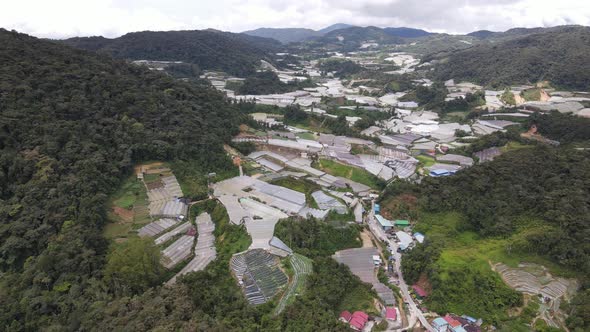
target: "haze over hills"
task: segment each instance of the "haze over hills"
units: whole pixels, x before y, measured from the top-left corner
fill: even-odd
[[[298,42],[314,40],[323,36],[328,36],[334,33],[334,31],[341,31],[341,34],[351,34],[353,30],[356,35],[359,35],[361,31],[365,30],[365,34],[367,38],[376,37],[383,39],[383,37],[376,34],[378,28],[388,35],[405,38],[416,38],[430,35],[431,33],[424,30],[404,27],[394,28],[360,27],[342,23],[338,23],[316,31],[316,30],[301,28],[261,28],[242,32],[249,35],[268,38],[272,38],[283,43]]]
[[[117,38],[109,39],[102,37],[82,37],[66,39],[63,43],[78,48],[106,53],[118,58],[136,60],[182,61],[198,65],[202,69],[213,69],[220,70],[237,75],[244,75],[253,73],[262,59],[272,62],[270,54],[276,51],[281,44],[272,39],[212,30],[194,30],[192,31],[149,31],[129,33]]]

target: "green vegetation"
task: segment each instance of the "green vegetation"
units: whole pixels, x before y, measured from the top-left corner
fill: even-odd
[[[539,145],[526,148],[517,141],[508,141],[511,133],[491,135],[477,144],[483,145],[506,140],[506,153],[493,161],[471,168],[445,179],[426,178],[419,186],[406,183],[394,183],[387,188],[387,195],[398,197],[403,194],[417,196],[419,204],[418,221],[415,230],[426,234],[427,241],[413,249],[402,262],[404,273],[409,284],[425,276],[433,290],[425,302],[428,308],[442,313],[449,311],[477,316],[502,328],[522,330],[522,325],[531,321],[521,317],[509,317],[506,310],[522,305],[522,297],[504,284],[490,265],[499,262],[515,267],[521,262],[537,263],[546,267],[555,275],[570,277],[581,277],[589,272],[588,258],[590,254],[590,247],[583,244],[588,225],[589,156],[587,152],[566,148],[557,149]],[[584,308],[589,302],[582,298],[579,312],[582,316],[588,313]],[[569,326],[579,325],[581,320],[572,318]],[[548,129],[560,139],[560,130]],[[571,137],[584,138],[582,133]],[[386,196],[384,202],[392,199]],[[477,298],[471,294],[481,294]]]
[[[419,155],[414,157],[421,163],[423,167],[429,167],[435,164],[435,162],[436,162],[434,157],[425,155]]]
[[[365,145],[357,144],[352,144],[351,147],[351,154],[363,154],[374,155],[378,155],[378,153],[374,150],[370,148]]]
[[[302,139],[315,140],[316,140],[316,135],[312,134],[314,133],[307,132],[303,132],[305,133],[301,133],[297,134],[298,137]]]
[[[506,89],[502,94],[500,97],[500,100],[506,104],[509,105],[516,105],[516,101],[513,93],[508,89]]]
[[[10,331],[33,330],[76,330],[96,324],[112,302],[117,301],[114,286],[103,279],[110,244],[103,235],[109,197],[131,173],[135,164],[148,160],[198,160],[199,169],[222,171],[233,167],[221,148],[236,133],[242,116],[237,107],[228,103],[221,94],[205,86],[177,81],[170,77],[121,61],[17,33],[0,30],[0,57],[4,65],[0,67],[0,191],[0,320],[2,327]],[[132,200],[127,189],[122,189],[118,204],[128,206]],[[95,320],[84,316],[94,314]]]
[[[521,92],[521,96],[527,101],[539,101],[541,97],[541,89],[539,88],[534,88],[532,89],[528,89]]]
[[[202,164],[199,160],[191,159],[189,160],[176,160],[171,163],[171,168],[178,180],[185,197],[194,200],[198,200],[206,198],[208,194],[207,177],[210,172],[215,172],[216,176],[210,180],[216,182],[239,175],[239,171],[237,167],[228,165],[225,169],[207,168],[202,166]]]
[[[354,62],[349,60],[335,59],[328,59],[321,62],[320,61],[319,68],[323,75],[325,75],[330,72],[334,72],[334,75],[338,77],[343,77],[358,73],[362,70],[361,66]]]
[[[325,159],[320,159],[317,164],[317,168],[325,172],[334,176],[338,176],[346,178],[359,183],[364,184],[374,189],[379,189],[384,187],[384,183],[383,181],[367,171],[359,168],[343,164],[336,161]]]
[[[296,252],[302,255],[312,258],[320,256],[330,256],[339,250],[361,246],[360,233],[360,227],[356,225],[348,225],[348,227],[335,227],[325,222],[317,220],[314,218],[305,219],[297,218],[289,218],[279,221],[275,227],[275,236],[281,239],[291,248]]]
[[[105,282],[118,294],[137,294],[161,283],[164,273],[164,269],[160,262],[161,257],[160,250],[153,242],[151,238],[132,238],[125,242],[115,245],[107,256],[107,263],[105,267]]]
[[[284,310],[286,306],[294,302],[295,298],[304,291],[306,280],[313,270],[313,265],[312,260],[304,256],[298,254],[294,254],[289,257],[287,261],[289,264],[289,271],[292,271],[291,276],[292,277],[288,289],[280,300],[275,310],[278,315]]]
[[[112,204],[118,207],[125,209],[131,209],[136,202],[144,198],[146,191],[145,187],[141,180],[138,180],[135,174],[125,180],[120,188],[116,193],[112,195]]]
[[[435,68],[435,77],[441,80],[452,78],[497,87],[502,87],[514,84],[536,83],[540,81],[548,81],[554,86],[567,89],[573,89],[587,91],[590,87],[588,79],[590,75],[590,67],[586,64],[590,63],[590,28],[579,26],[564,26],[534,33],[525,36],[492,43],[481,43],[470,48],[452,53],[427,57],[422,61],[428,61],[438,57],[448,59]]]
[[[290,177],[286,177],[284,178],[278,179],[271,182],[272,184],[288,188],[305,194],[307,203],[311,203],[312,207],[317,208],[317,204],[311,195],[314,191],[321,190],[321,187],[315,183],[304,179],[297,179]]]
[[[141,180],[137,179],[137,175],[133,174],[126,179],[118,190],[110,196],[106,205],[108,223],[105,225],[103,234],[108,239],[122,239],[127,238],[132,230],[140,227],[151,221],[149,216],[147,192],[145,186]]]
[[[586,118],[582,118],[569,114],[564,114],[557,112],[552,112],[548,114],[543,114],[535,113],[529,118],[528,125],[535,124],[537,127],[540,134],[551,139],[557,140],[563,144],[578,142],[586,142],[590,141],[590,119]]]
[[[245,35],[211,30],[193,30],[191,31],[148,31],[129,33],[117,38],[109,39],[102,37],[80,37],[68,39],[60,42],[74,47],[87,50],[107,53],[117,58],[137,60],[147,59],[152,60],[181,61],[196,65],[201,69],[212,70],[219,70],[236,75],[247,75],[254,74],[262,59],[271,61],[271,55],[281,44],[273,40]]]
[[[587,283],[582,285],[582,289],[572,300],[567,311],[569,315],[567,319],[567,324],[570,329],[576,332],[580,331],[587,331],[590,327],[590,288]]]
[[[298,81],[287,83],[283,83],[273,71],[263,71],[261,72],[257,72],[247,77],[243,83],[237,88],[236,93],[244,95],[252,95],[271,94],[291,92],[305,88],[313,87],[316,85],[309,79],[302,81]]]

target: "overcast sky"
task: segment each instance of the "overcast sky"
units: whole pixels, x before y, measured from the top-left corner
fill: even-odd
[[[0,0],[0,27],[11,29],[41,37],[59,38],[98,35],[116,37],[128,32],[148,30],[171,30],[211,28],[236,32],[262,27],[303,27],[317,29],[336,23],[346,23],[363,26],[398,27],[402,26],[420,28],[435,32],[466,33],[483,29],[503,31],[513,27],[532,27],[571,24],[590,25],[590,0],[161,0]]]

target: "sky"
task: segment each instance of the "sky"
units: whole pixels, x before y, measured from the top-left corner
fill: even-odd
[[[590,25],[590,0],[283,0],[67,0],[0,0],[0,27],[46,38],[64,38],[76,36],[94,36],[117,37],[128,32],[150,30],[180,30],[212,28],[227,31],[240,32],[261,27],[300,27],[319,29],[335,23],[346,23],[361,26],[399,27],[403,26],[424,29],[432,32],[465,33],[480,30],[504,31],[514,27],[544,27],[569,24]]]

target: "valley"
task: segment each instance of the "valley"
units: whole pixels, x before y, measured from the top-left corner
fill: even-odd
[[[15,331],[178,331],[564,331],[579,332],[589,329],[590,225],[590,114],[589,27],[568,26],[459,34],[435,33],[420,29],[337,24],[323,29],[263,28],[237,33],[214,30],[154,31],[130,32],[117,37],[77,37],[51,41],[0,28],[0,137],[0,330]]]

